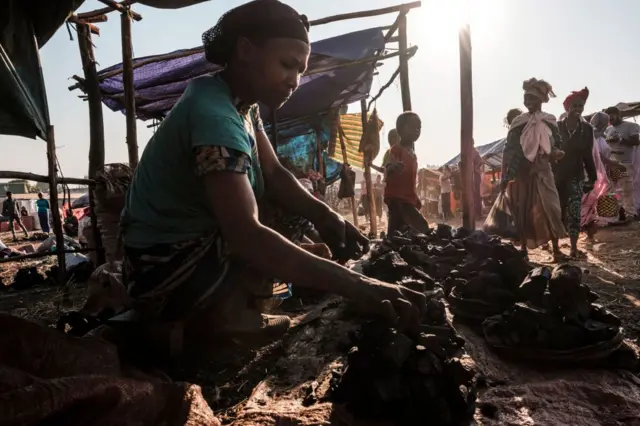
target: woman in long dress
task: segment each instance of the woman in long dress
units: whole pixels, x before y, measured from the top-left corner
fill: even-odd
[[[597,179],[593,190],[583,196],[581,214],[581,226],[586,230],[588,243],[592,245],[598,224],[614,223],[620,221],[620,204],[617,198],[615,185],[610,178],[608,170],[617,170],[624,171],[625,167],[611,157],[611,149],[604,136],[604,132],[609,123],[609,115],[603,112],[599,112],[593,115],[590,122],[594,130],[593,158],[597,173]]]
[[[502,185],[511,201],[515,224],[519,231],[522,250],[526,253],[528,248],[536,248],[551,240],[553,245],[554,261],[561,257],[558,240],[566,236],[566,231],[562,221],[560,203],[551,166],[551,162],[561,158],[564,154],[562,150],[555,116],[541,111],[542,104],[548,102],[551,96],[555,96],[551,86],[546,81],[533,78],[523,83],[524,97],[524,104],[528,111],[515,118],[511,124],[503,154],[503,168]]]

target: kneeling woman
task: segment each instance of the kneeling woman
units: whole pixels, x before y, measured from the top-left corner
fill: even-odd
[[[557,240],[566,236],[566,231],[562,221],[560,202],[551,166],[551,162],[561,158],[564,154],[559,148],[560,139],[555,117],[541,110],[542,103],[546,103],[553,94],[551,86],[543,80],[531,79],[524,82],[524,104],[528,111],[512,120],[503,154],[503,188],[507,188],[516,224],[519,231],[523,252],[530,248],[536,248],[552,240],[554,259],[561,256]]]
[[[307,20],[288,6],[274,0],[256,0],[229,11],[214,27],[202,35],[207,60],[223,67],[221,72],[193,80],[148,144],[137,168],[122,217],[123,238],[125,245],[125,272],[129,291],[135,302],[134,316],[150,320],[182,323],[187,340],[191,337],[198,341],[214,334],[230,335],[287,329],[289,318],[265,316],[258,309],[254,299],[264,297],[264,287],[272,284],[274,278],[296,285],[345,296],[373,310],[403,321],[417,318],[424,304],[423,294],[370,279],[305,251],[265,225],[264,210],[257,207],[266,201],[290,214],[307,218],[334,252],[348,252],[352,257],[368,249],[366,238],[340,216],[314,197],[279,163],[260,121],[257,101],[277,109],[292,95],[306,69],[310,51]]]

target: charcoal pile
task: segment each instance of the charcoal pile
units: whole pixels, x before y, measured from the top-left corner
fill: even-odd
[[[43,275],[38,272],[36,267],[20,268],[14,276],[13,282],[10,287],[15,290],[26,290],[36,286],[42,285],[48,282]]]
[[[452,312],[458,317],[480,320],[502,312],[518,300],[519,287],[531,269],[523,254],[510,243],[505,243],[498,237],[489,236],[482,231],[469,231],[463,228],[453,229],[448,225],[441,224],[429,235],[402,236],[396,235],[384,240],[372,250],[371,258],[363,267],[364,274],[387,282],[398,283],[417,291],[436,292],[443,292],[448,298]]]
[[[485,338],[493,347],[502,349],[511,354],[532,359],[539,359],[577,361],[581,359],[598,359],[606,357],[621,347],[623,340],[621,329],[621,320],[602,306],[594,303],[598,297],[586,284],[582,283],[582,269],[567,264],[556,266],[553,270],[543,267],[532,270],[519,287],[519,301],[503,313],[486,319],[483,323]]]
[[[402,426],[425,425],[456,425],[469,424],[475,410],[476,390],[476,374],[474,361],[463,351],[464,340],[449,326],[444,322],[440,326],[423,325],[421,333],[413,338],[376,321],[364,324],[352,338],[353,344],[342,371],[335,371],[332,386],[332,398],[335,403],[344,404],[353,415],[360,419]],[[439,312],[431,317],[440,316]],[[427,322],[434,322],[431,318]]]

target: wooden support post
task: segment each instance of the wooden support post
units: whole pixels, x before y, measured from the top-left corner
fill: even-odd
[[[472,59],[470,29],[469,23],[459,30],[460,79],[461,111],[461,157],[462,169],[461,171],[463,187],[463,226],[467,229],[471,230],[475,229],[475,211],[473,191],[473,163],[474,153],[473,130],[473,104],[472,81]]]
[[[97,172],[100,168],[104,167],[105,159],[104,136],[104,126],[100,90],[98,80],[91,36],[88,25],[77,25],[78,40],[85,80],[84,83],[86,93],[88,97],[89,109],[90,138],[89,157],[89,171],[88,175],[90,179],[94,179]]]
[[[129,166],[134,170],[137,166],[139,158],[137,139],[135,91],[133,71],[133,52],[131,36],[131,18],[128,5],[121,15],[121,35],[122,47],[123,69],[123,78],[126,118],[126,141],[128,148],[128,152]]]
[[[62,286],[63,290],[63,303],[68,302],[69,295],[66,280],[66,265],[64,251],[64,237],[58,197],[57,164],[56,157],[55,138],[54,127],[49,125],[47,133],[47,150],[48,170],[50,190],[50,204],[53,220],[53,226],[56,238],[56,248],[58,264],[58,285]]]
[[[323,156],[322,143],[322,139],[321,134],[320,127],[315,129],[316,139],[316,155],[318,166],[318,173],[322,175],[323,178],[325,178],[325,168]]]
[[[96,251],[94,268],[105,263],[106,259],[101,237],[97,221],[97,217],[95,213],[95,196],[94,192],[92,188],[90,188],[88,193],[89,195],[89,201],[90,211],[89,215],[91,220],[91,228],[93,239],[93,247]]]
[[[277,156],[278,135],[277,116],[277,110],[274,109],[270,111],[271,113],[271,143],[273,148],[276,155]]]
[[[376,236],[378,235],[377,228],[377,220],[375,195],[376,195],[374,190],[371,175],[371,168],[370,166],[373,159],[369,150],[365,150],[364,155],[364,172],[368,203],[370,228],[370,233]],[[361,99],[361,114],[363,134],[363,138],[368,136],[366,134],[367,124],[367,108],[366,99]]]
[[[411,103],[409,80],[408,62],[409,58],[408,53],[407,28],[407,21],[406,14],[401,14],[399,17],[398,29],[400,60],[400,76],[401,92],[403,107],[403,111],[411,111],[412,108]]]
[[[343,165],[346,169],[349,166],[347,154],[346,147],[344,140],[343,132],[341,127],[340,116],[338,116],[338,131],[341,149],[343,160]],[[357,228],[358,224],[357,206],[355,202],[355,196],[352,196],[350,200],[351,200],[351,204],[353,219],[353,223]],[[355,182],[351,182],[352,185],[355,189]],[[349,176],[346,172],[344,176]]]
[[[411,9],[421,7],[421,1],[414,1],[414,2],[397,5],[379,9],[354,12],[331,16],[310,21],[310,25],[313,26],[322,25],[334,22],[377,16],[392,13],[404,11],[405,13]]]

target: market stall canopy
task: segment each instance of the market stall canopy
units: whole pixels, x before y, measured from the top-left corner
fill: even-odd
[[[0,4],[0,134],[14,135],[32,138],[38,137],[47,139],[47,129],[50,124],[46,94],[39,58],[38,50],[49,40],[70,14],[82,4],[84,0],[3,0]]]
[[[502,164],[502,152],[506,143],[506,138],[504,138],[494,142],[476,147],[479,154],[486,164],[495,169],[499,169]],[[459,153],[458,155],[443,165],[456,166],[460,161],[461,157]]]
[[[620,111],[622,118],[630,118],[640,116],[640,102],[633,102],[627,103],[621,102],[615,105]],[[585,119],[590,120],[594,113],[585,116]]]
[[[278,122],[311,116],[328,111],[330,108],[359,101],[369,93],[372,81],[372,63],[347,64],[373,56],[377,51],[385,49],[385,42],[382,28],[372,28],[338,36],[312,43],[308,69],[305,76],[301,79],[300,86],[290,99],[278,112]],[[202,47],[171,52],[167,54],[137,58],[133,60],[136,109],[137,118],[143,120],[162,118],[168,113],[180,97],[190,80],[221,69],[205,60]],[[122,64],[118,64],[99,71],[100,88],[103,95],[103,101],[111,110],[125,112]],[[266,108],[262,108],[263,119],[270,122],[269,112]],[[337,69],[325,70],[335,66],[342,66]]]

